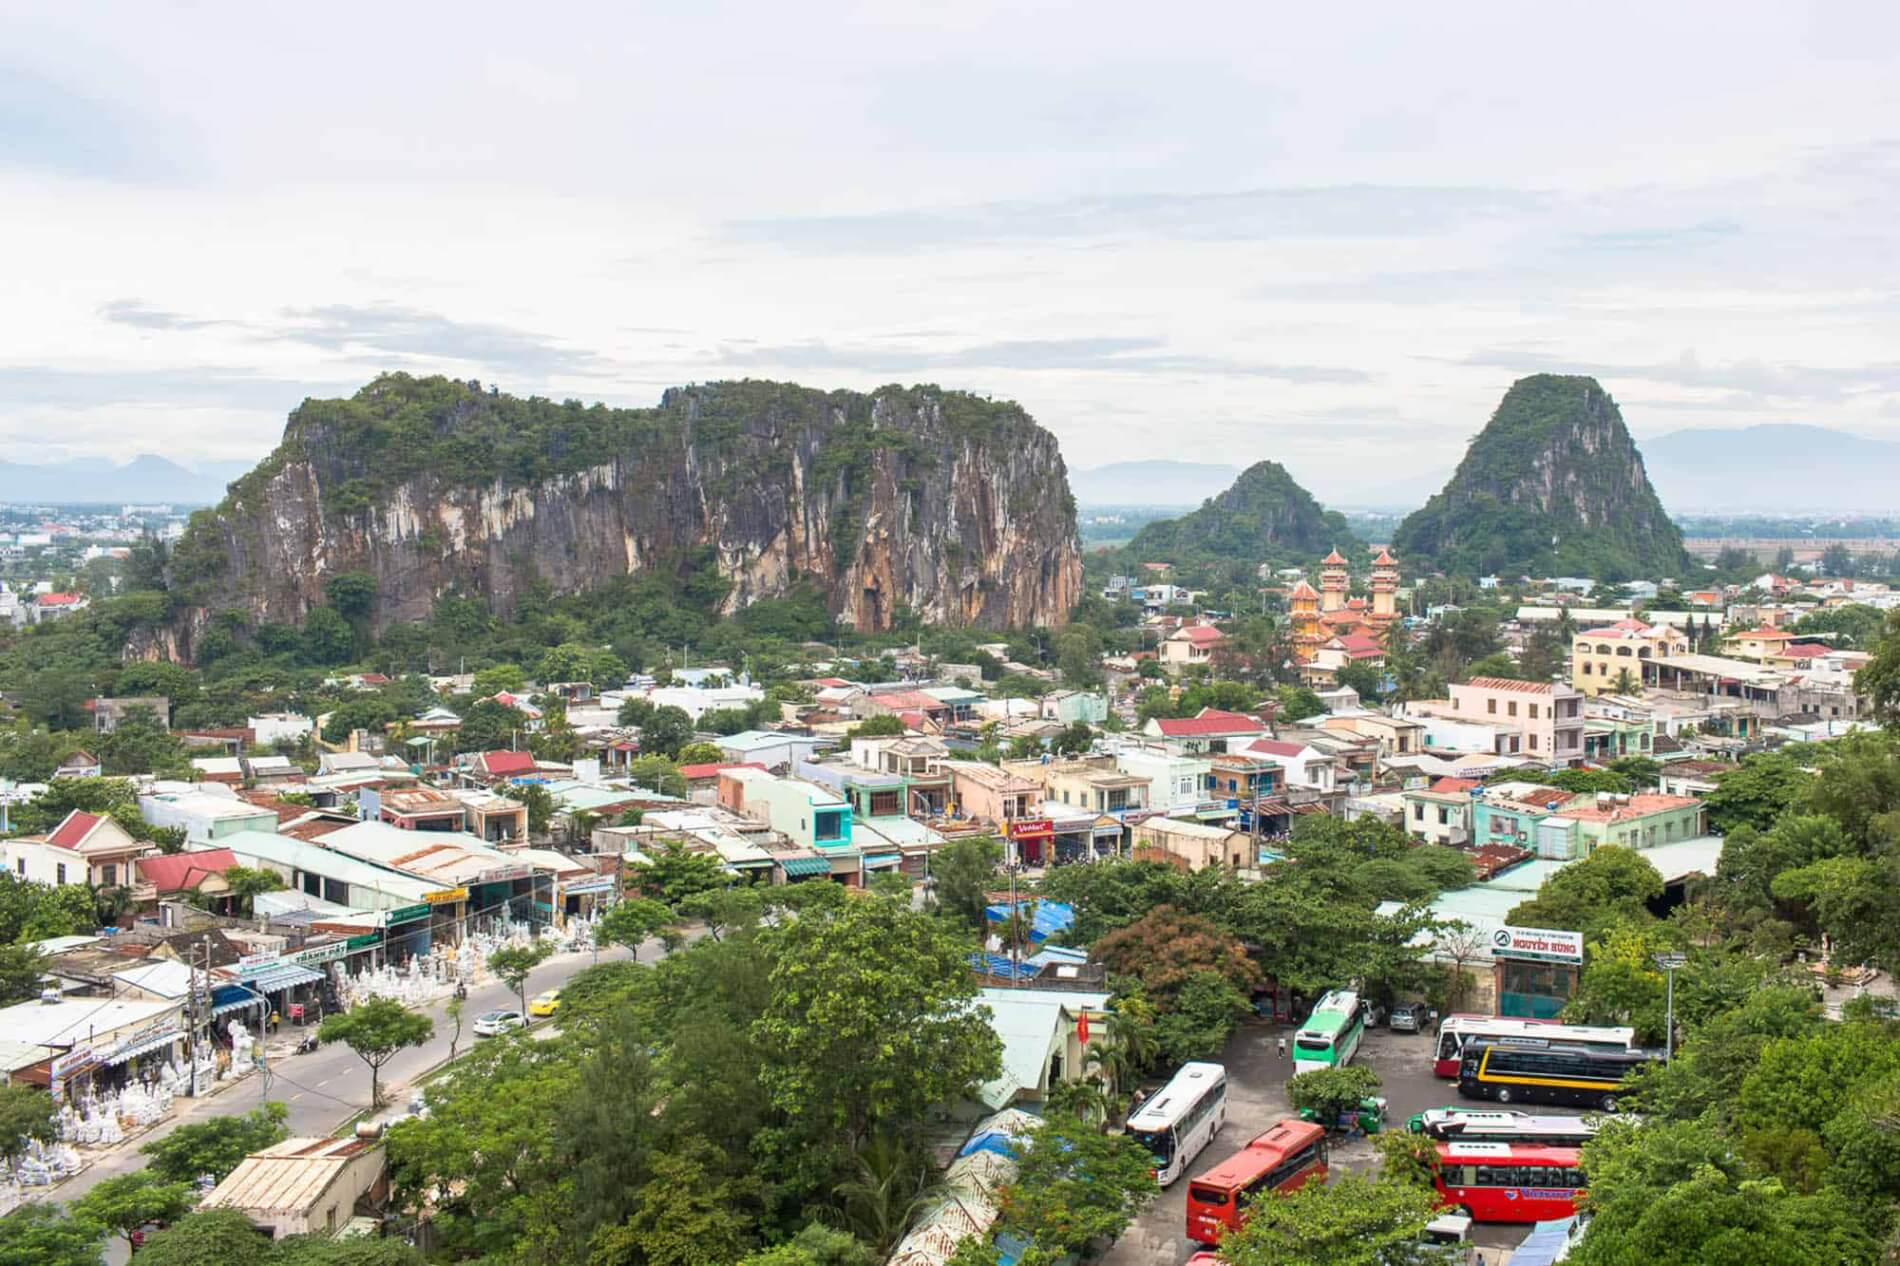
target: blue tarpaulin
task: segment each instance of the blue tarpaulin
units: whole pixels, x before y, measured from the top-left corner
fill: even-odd
[[[1030,906],[1031,918],[1030,940],[1041,942],[1072,927],[1075,919],[1073,907],[1067,903],[1027,899],[1017,904]],[[1010,919],[1010,905],[1006,902],[986,906],[986,915],[989,922],[1004,923]]]
[[[973,969],[989,975],[1009,979],[1032,979],[1041,969],[1028,963],[1015,963],[1006,955],[987,953],[974,953],[969,956]]]
[[[1510,1256],[1511,1266],[1549,1266],[1558,1261],[1566,1246],[1574,1218],[1537,1222],[1529,1235]]]

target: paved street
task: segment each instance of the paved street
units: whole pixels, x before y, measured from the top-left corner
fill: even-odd
[[[1284,1087],[1292,1072],[1291,1060],[1277,1056],[1274,1038],[1283,1032],[1290,1040],[1294,1027],[1255,1022],[1244,1026],[1229,1043],[1222,1060],[1229,1073],[1228,1115],[1224,1128],[1190,1168],[1190,1175],[1215,1164],[1289,1112]],[[1432,1041],[1428,1035],[1395,1034],[1379,1028],[1368,1031],[1354,1062],[1379,1072],[1389,1104],[1388,1128],[1403,1129],[1407,1117],[1426,1108],[1459,1104],[1455,1084],[1433,1076],[1429,1059]],[[1102,1260],[1108,1266],[1179,1266],[1197,1247],[1185,1235],[1187,1177],[1165,1190]],[[1377,1155],[1370,1140],[1334,1140],[1330,1164],[1333,1169],[1365,1169],[1374,1163]],[[1482,1247],[1511,1247],[1520,1241],[1528,1228],[1503,1226],[1479,1227],[1475,1240]]]
[[[193,1101],[183,1100],[172,1118],[65,1183],[49,1190],[46,1198],[65,1202],[83,1193],[102,1179],[141,1168],[146,1160],[138,1151],[139,1144],[161,1137],[179,1125],[219,1115],[247,1112],[267,1099],[283,1100],[289,1108],[289,1127],[292,1135],[327,1135],[369,1104],[369,1069],[351,1050],[338,1042],[310,1054],[273,1060],[268,1075],[256,1074],[218,1095]],[[383,1070],[384,1099],[402,1101],[412,1080],[448,1059],[450,1030],[444,1015],[445,1002],[420,1009],[437,1023],[435,1034],[426,1045],[401,1052]],[[492,982],[472,989],[464,1005],[463,1035],[458,1050],[465,1051],[477,1041],[472,1032],[473,1018],[485,1010],[517,1008],[520,1000],[502,984]],[[528,995],[559,986],[594,962],[592,953],[558,954],[536,969],[528,984]],[[650,942],[641,949],[640,961],[654,962],[662,953],[659,942]],[[627,958],[624,948],[603,949],[601,962]]]

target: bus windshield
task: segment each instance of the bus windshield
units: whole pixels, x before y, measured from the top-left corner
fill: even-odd
[[[1326,1035],[1301,1033],[1295,1036],[1295,1048],[1302,1050],[1322,1053],[1331,1051],[1333,1047],[1333,1039]]]
[[[1174,1133],[1172,1129],[1155,1131],[1129,1130],[1129,1137],[1148,1151],[1154,1158],[1158,1167],[1165,1168],[1172,1159],[1174,1150]]]

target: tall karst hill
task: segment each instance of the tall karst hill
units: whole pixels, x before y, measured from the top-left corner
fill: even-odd
[[[1445,487],[1401,524],[1392,547],[1404,559],[1458,573],[1527,572],[1540,575],[1579,574],[1607,580],[1680,576],[1688,563],[1681,537],[1648,480],[1642,458],[1614,402],[1593,377],[1539,374],[1515,381]]]
[[[256,622],[296,623],[324,601],[325,581],[343,572],[367,573],[376,580],[375,629],[427,616],[438,595],[453,591],[482,595],[494,611],[507,612],[527,587],[545,583],[556,595],[584,591],[621,576],[713,568],[725,583],[725,612],[814,584],[840,619],[864,629],[885,629],[902,608],[933,622],[996,627],[1062,624],[1082,583],[1074,507],[1057,441],[1016,405],[930,387],[885,387],[867,395],[751,380],[669,389],[655,409],[621,409],[509,396],[473,383],[395,374],[380,377],[348,399],[307,400],[291,414],[282,443],[212,511],[199,512],[174,553],[172,585],[190,606],[163,652],[187,659],[195,631],[231,608]]]
[[[1259,461],[1242,472],[1231,486],[1182,518],[1145,524],[1127,548],[1131,560],[1181,563],[1211,559],[1288,562],[1357,544],[1342,515],[1327,511],[1278,462]]]

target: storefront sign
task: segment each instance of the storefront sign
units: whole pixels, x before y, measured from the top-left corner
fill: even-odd
[[[464,887],[424,893],[424,902],[430,905],[449,904],[466,901],[469,895],[468,889]]]
[[[236,967],[239,971],[275,963],[280,956],[280,951],[270,951],[244,955],[237,960]]]
[[[386,917],[386,925],[392,925],[428,917],[430,908],[429,903],[425,902],[388,911]]]
[[[495,883],[508,882],[529,877],[532,869],[524,866],[513,866],[500,868],[484,873],[478,877],[478,881],[484,883]]]
[[[1054,833],[1053,822],[1049,819],[1024,819],[1011,822],[1008,827],[1008,836],[1013,839],[1050,838]]]
[[[352,951],[377,944],[381,939],[381,932],[372,932],[350,937],[347,942],[347,948]]]
[[[345,956],[351,948],[351,942],[345,940],[304,949],[287,957],[284,961],[295,965],[310,966],[328,962]]]
[[[96,1067],[99,1061],[93,1049],[89,1046],[73,1048],[52,1060],[50,1067],[49,1090],[55,1101],[61,1098],[64,1083],[79,1075]]]
[[[1492,957],[1500,958],[1579,964],[1583,961],[1583,934],[1575,931],[1521,928],[1506,926],[1498,929],[1492,936]]]

